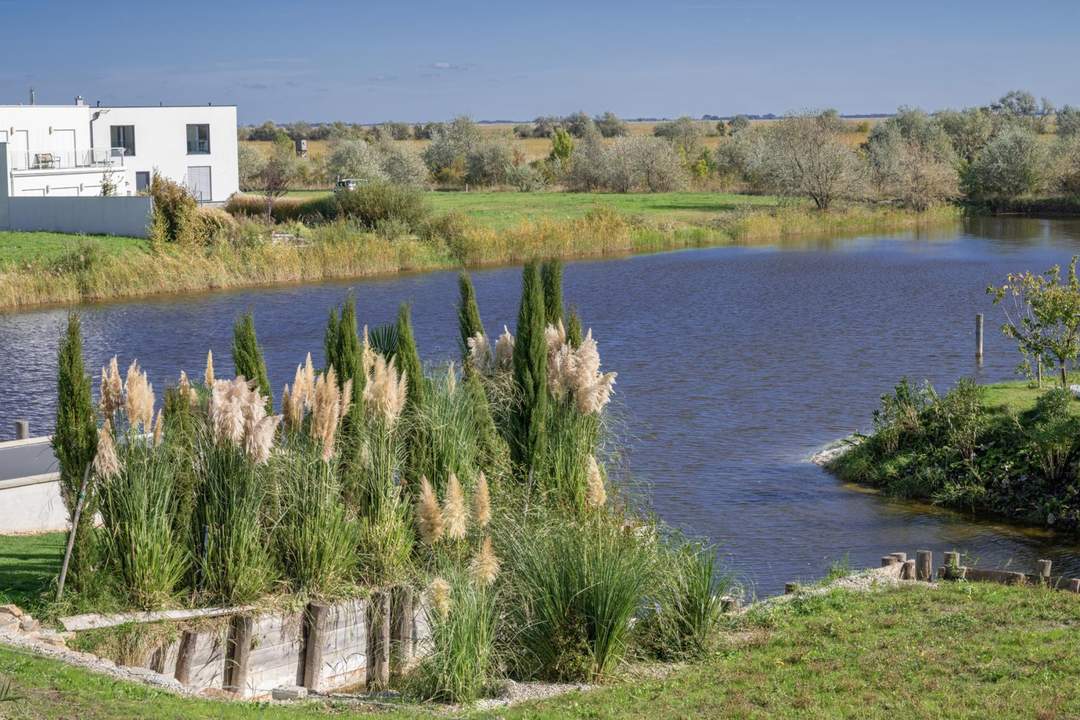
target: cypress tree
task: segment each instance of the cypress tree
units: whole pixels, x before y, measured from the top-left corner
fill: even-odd
[[[462,271],[459,275],[459,297],[458,314],[461,348],[462,356],[466,366],[469,354],[468,340],[478,333],[485,333],[481,319],[473,285],[467,272]]]
[[[581,345],[583,338],[583,333],[581,321],[576,308],[571,308],[569,313],[566,331],[567,331],[567,341],[572,347],[577,348]]]
[[[355,298],[350,294],[341,310],[340,321],[336,310],[331,310],[324,341],[327,365],[334,367],[341,388],[349,378],[353,380],[353,399],[355,400],[363,390],[366,380],[362,368],[362,351],[357,329]]]
[[[234,334],[232,350],[232,356],[236,374],[241,375],[249,381],[254,382],[255,386],[266,399],[267,413],[273,413],[273,399],[262,351],[258,343],[252,313],[248,312],[241,316],[234,325]]]
[[[403,303],[400,307],[397,324],[398,336],[396,357],[398,365],[398,369],[406,374],[407,393],[406,406],[407,411],[413,410],[423,404],[426,381],[411,326],[410,309],[408,305]]]
[[[545,310],[545,325],[557,325],[563,317],[563,308],[562,285],[563,266],[561,260],[554,258],[543,263],[541,271],[542,275]]]
[[[68,513],[69,523],[73,520],[85,472],[96,454],[97,432],[95,413],[91,397],[91,381],[85,371],[82,353],[81,322],[77,313],[71,313],[58,352],[57,409],[55,429],[52,439],[52,448],[59,462],[61,495]],[[87,492],[78,527],[73,528],[75,536],[69,572],[69,580],[77,590],[81,584],[79,577],[90,571],[88,567],[91,548],[91,535],[95,510],[92,493]]]
[[[547,373],[547,350],[545,336],[545,306],[541,275],[536,263],[531,261],[524,269],[522,291],[516,330],[517,334],[513,354],[513,374],[520,396],[520,401],[514,412],[512,454],[513,460],[527,472],[536,469],[543,455],[545,439],[545,426],[548,404]]]

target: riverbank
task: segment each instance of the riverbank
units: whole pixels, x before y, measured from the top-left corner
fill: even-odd
[[[913,717],[974,718],[1074,717],[1080,710],[1080,655],[1075,642],[1075,626],[1080,610],[1077,594],[1036,587],[1017,587],[985,583],[888,583],[868,592],[843,587],[798,593],[779,602],[763,603],[729,619],[717,636],[715,650],[701,662],[668,666],[627,664],[609,684],[512,706],[454,708],[438,705],[407,705],[392,697],[379,701],[316,699],[293,704],[233,702],[181,696],[83,669],[21,649],[0,645],[0,689],[10,683],[0,697],[0,714],[41,718],[141,718],[151,702],[157,715],[180,719],[231,718],[322,719],[347,711],[352,717],[405,718],[429,717],[512,718],[768,717],[787,718],[830,716],[878,718]]]
[[[427,238],[404,234],[362,232],[343,222],[311,227],[290,224],[270,242],[220,243],[204,247],[125,245],[123,251],[111,252],[108,239],[72,237],[73,246],[65,253],[0,265],[0,310],[186,292],[360,278],[397,273],[521,263],[535,257],[578,258],[612,256],[694,247],[796,241],[827,236],[890,232],[954,223],[960,215],[955,208],[941,208],[922,214],[887,208],[857,206],[821,213],[802,205],[757,208],[741,207],[716,213],[704,212],[695,222],[617,210],[599,203],[575,217],[535,217],[503,228],[459,214],[448,215]],[[0,233],[0,249],[9,240]]]
[[[1048,381],[1040,389],[1025,381],[980,386],[963,379],[945,395],[902,379],[892,394],[883,396],[872,434],[854,437],[815,456],[814,461],[836,474],[841,480],[875,487],[892,496],[926,500],[945,507],[1046,527],[1069,534],[1080,533],[1080,491],[1076,471],[1080,456],[1080,399]],[[1080,379],[1070,375],[1070,384]]]

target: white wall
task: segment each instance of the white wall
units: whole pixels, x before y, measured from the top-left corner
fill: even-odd
[[[91,149],[90,132],[90,108],[84,105],[58,106],[0,106],[0,142],[9,142],[12,157],[12,167],[16,169],[26,167],[26,154],[49,152],[58,154],[86,152]]]
[[[148,237],[153,204],[150,196],[64,196],[57,194],[39,196],[11,195],[9,185],[11,177],[7,168],[8,156],[6,143],[0,142],[0,230],[41,231],[86,234],[118,235],[136,237]]]
[[[237,126],[235,106],[186,106],[182,107],[125,107],[93,108],[101,114],[91,123],[95,147],[111,146],[111,125],[134,125],[135,145],[135,157],[124,157],[124,173],[130,188],[136,188],[136,171],[152,173],[156,170],[171,179],[186,185],[190,167],[209,166],[211,175],[211,202],[223,202],[238,189]],[[210,128],[210,154],[187,154],[187,124],[208,124]]]

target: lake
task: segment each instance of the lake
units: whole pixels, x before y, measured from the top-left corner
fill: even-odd
[[[1056,571],[1080,575],[1080,547],[1045,532],[978,520],[845,486],[806,460],[817,448],[856,429],[868,429],[879,398],[904,375],[945,389],[963,375],[987,381],[1011,379],[1019,355],[998,330],[1003,317],[984,290],[1013,271],[1041,271],[1080,252],[1080,220],[980,218],[944,230],[741,248],[716,248],[566,264],[565,295],[598,340],[604,369],[618,371],[615,429],[630,449],[626,464],[632,483],[666,522],[715,542],[730,569],[758,595],[780,592],[785,581],[820,578],[832,562],[847,557],[852,566],[877,565],[882,553],[923,549],[964,551],[986,567],[1011,565],[1032,572],[1036,558],[1053,558]],[[213,349],[219,377],[230,374],[231,323],[238,314],[252,309],[276,395],[309,350],[319,365],[328,309],[354,291],[361,321],[373,326],[393,321],[399,302],[411,302],[418,345],[427,362],[457,359],[456,275],[445,272],[360,281],[177,296],[83,306],[86,358],[93,369],[118,353],[122,369],[134,357],[147,369],[159,394],[183,370],[200,378],[207,349]],[[56,308],[0,315],[0,437],[12,438],[14,419],[29,418],[34,435],[50,430],[55,390],[55,350],[67,311]],[[521,268],[498,268],[472,273],[487,332],[496,335],[515,319]],[[980,368],[974,358],[974,316],[986,313],[986,358]]]

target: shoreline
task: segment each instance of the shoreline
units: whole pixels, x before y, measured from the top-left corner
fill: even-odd
[[[268,243],[245,247],[222,245],[194,248],[174,247],[101,256],[74,270],[50,262],[0,268],[0,312],[234,289],[283,286],[340,280],[357,280],[418,272],[511,266],[538,257],[558,257],[564,260],[614,258],[674,250],[772,243],[819,237],[855,237],[871,232],[893,233],[957,223],[963,215],[958,208],[944,207],[925,213],[858,206],[824,213],[793,206],[724,214],[708,225],[650,223],[623,213],[600,212],[576,219],[528,221],[502,232],[474,223],[459,237],[428,242],[410,236],[390,240],[373,233],[344,232],[337,226],[312,228],[313,239],[303,244]]]

